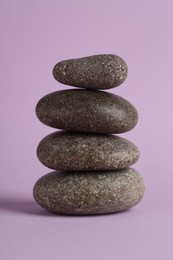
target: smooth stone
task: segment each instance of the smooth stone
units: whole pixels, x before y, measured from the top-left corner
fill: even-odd
[[[126,168],[126,169],[114,171],[94,172],[66,172],[64,173],[55,171],[41,177],[36,183],[33,190],[34,198],[38,204],[49,211],[61,214],[78,215],[87,215],[111,213],[126,210],[134,206],[141,201],[142,197],[143,197],[145,188],[143,179],[137,171],[131,168]]]
[[[104,54],[100,54],[102,55],[97,55],[86,57],[75,59],[66,60],[61,62],[57,63],[53,69],[53,75],[56,80],[64,84],[82,88],[99,89],[108,89],[116,87],[120,85],[126,79],[128,70],[127,65],[123,59],[118,56],[110,54],[111,55]]]
[[[138,115],[136,110],[134,106],[128,101],[121,97],[107,92],[94,90],[71,89],[69,90],[64,90],[51,93],[41,98],[36,107],[36,114],[39,120],[43,123],[47,125],[52,127],[69,131],[81,132],[100,133],[123,133],[128,131],[135,127],[137,123],[138,119]]]
[[[38,158],[42,164],[49,168],[62,171],[80,171],[103,170],[113,170],[118,169],[125,168],[133,164],[138,160],[139,156],[139,151],[137,147],[129,141],[124,138],[117,136],[109,135],[89,134],[85,134],[65,132],[58,132],[58,131],[48,135],[42,139],[38,146],[37,150],[37,154]]]

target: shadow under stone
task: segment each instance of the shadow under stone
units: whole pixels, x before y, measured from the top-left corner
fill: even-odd
[[[128,214],[131,212],[128,212],[134,209],[127,209],[129,210],[119,212],[106,214],[88,215],[69,215],[58,213],[50,212],[44,209],[38,205],[37,204],[32,198],[28,198],[10,197],[1,197],[0,200],[0,209],[1,213],[16,213],[39,216],[48,217],[50,217],[77,218],[81,217],[79,218],[103,217],[113,215]]]
[[[18,213],[32,215],[47,216],[51,216],[54,215],[50,213],[39,206],[36,203],[32,198],[27,198],[9,197],[1,197],[0,200],[0,209],[1,213]]]

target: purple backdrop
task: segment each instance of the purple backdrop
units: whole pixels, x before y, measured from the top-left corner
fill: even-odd
[[[116,259],[131,260],[158,259],[156,260],[172,259],[173,255],[172,247],[173,235],[173,190],[172,186],[173,178],[172,166],[173,142],[172,98],[173,94],[172,80],[173,56],[173,4],[172,0],[140,0],[89,0],[85,1],[79,0],[20,0],[10,1],[0,0],[1,46],[0,50],[1,70],[0,84],[1,88],[1,155],[0,202],[1,208],[0,223],[1,227],[0,238],[0,258],[4,260],[56,259],[95,260]],[[50,215],[34,203],[32,196],[32,188],[36,180],[44,174],[50,171],[37,160],[35,151],[38,143],[44,136],[55,130],[40,123],[35,116],[35,105],[42,96],[53,91],[67,88],[53,79],[52,68],[60,60],[90,55],[101,53],[111,53],[120,55],[128,63],[129,73],[127,80],[119,87],[110,91],[124,97],[134,104],[139,112],[139,122],[137,127],[127,134],[122,135],[136,144],[141,149],[141,157],[134,167],[145,177],[146,191],[144,199],[138,206],[131,210],[123,213],[94,217],[70,217]]]

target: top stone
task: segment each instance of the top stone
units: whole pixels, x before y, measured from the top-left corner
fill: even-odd
[[[102,55],[97,55],[86,57],[75,59],[66,60],[61,62],[57,63],[53,69],[53,75],[56,80],[64,84],[82,88],[95,89],[110,89],[118,86],[123,83],[127,76],[127,72],[128,70],[127,65],[123,59],[118,56],[110,54],[109,55],[101,54]]]

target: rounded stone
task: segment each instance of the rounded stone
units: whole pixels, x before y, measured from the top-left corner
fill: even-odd
[[[104,133],[108,134],[113,133],[123,133],[128,131],[135,127],[137,123],[138,119],[138,115],[136,109],[130,102],[119,96],[109,93],[102,91],[92,90],[74,89],[69,90],[64,90],[51,93],[45,96],[37,103],[36,110],[36,114],[39,120],[43,123],[47,125],[52,127],[69,131],[81,132],[100,133]]]
[[[123,59],[116,55],[108,54],[100,54],[102,55],[97,55],[86,57],[75,59],[66,60],[61,62],[57,63],[53,69],[53,75],[56,80],[64,84],[82,88],[99,89],[108,89],[116,87],[120,85],[126,79],[128,70],[127,65]]]
[[[112,170],[124,168],[129,166],[133,164],[138,160],[139,156],[139,151],[137,147],[129,141],[121,137],[110,135],[89,134],[85,134],[65,132],[58,132],[58,131],[48,135],[38,144],[37,153],[38,158],[42,164],[49,168],[57,170],[66,171],[81,171],[104,170]]]
[[[64,173],[56,171],[42,176],[36,183],[34,187],[33,194],[36,201],[39,205],[48,210],[55,213],[74,215],[82,215],[103,214],[116,212],[126,210],[134,206],[141,201],[144,194],[144,181],[137,171],[131,168],[126,168],[126,169],[114,171],[92,172],[66,172]]]

